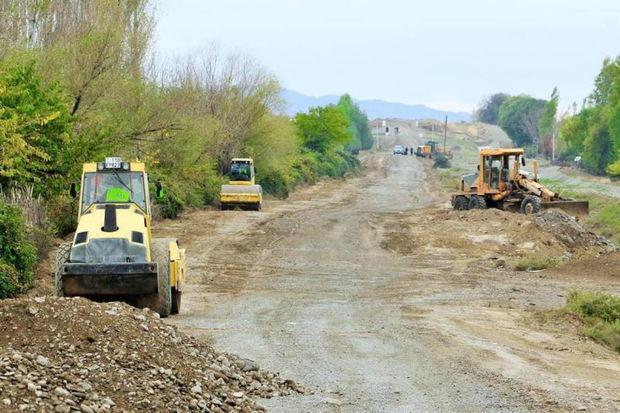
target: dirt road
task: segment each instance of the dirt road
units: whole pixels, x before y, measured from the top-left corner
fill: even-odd
[[[511,250],[530,250],[548,244],[561,254],[564,247],[550,239],[513,238],[499,233],[505,218],[497,211],[449,212],[444,194],[433,191],[434,178],[427,165],[414,157],[375,154],[366,156],[364,175],[341,182],[329,182],[303,189],[285,201],[268,201],[263,212],[199,211],[187,214],[178,220],[160,223],[155,230],[158,234],[176,236],[187,246],[191,277],[184,296],[184,311],[169,320],[191,334],[212,339],[216,348],[244,355],[312,390],[314,394],[271,398],[261,403],[276,412],[545,411],[616,411],[620,406],[620,362],[617,354],[578,336],[578,327],[558,315],[551,324],[531,310],[562,306],[566,287],[577,284],[620,291],[620,281],[614,271],[620,261],[617,253],[591,267],[588,278],[576,273],[519,273],[491,264],[510,259]],[[531,224],[522,217],[514,223],[515,232]],[[487,223],[483,213],[492,213],[491,223]]]

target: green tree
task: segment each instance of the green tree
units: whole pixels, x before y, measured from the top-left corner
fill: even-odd
[[[72,127],[72,118],[69,114],[67,96],[54,84],[43,87],[40,77],[35,74],[34,62],[24,66],[12,66],[0,65],[0,155],[0,186],[21,186],[34,183],[37,193],[53,194],[58,188],[57,181],[62,181],[72,165],[72,160],[67,157],[63,148],[69,144]]]
[[[550,99],[546,104],[538,126],[541,146],[543,155],[552,155],[555,135],[557,126],[556,116],[559,97],[557,87],[554,87]]]
[[[619,89],[620,87],[620,55],[614,61],[609,58],[605,58],[603,62],[603,67],[595,79],[595,87],[589,98],[590,102],[595,106],[606,105],[609,103],[609,99],[611,98],[616,101],[611,104],[617,103]]]
[[[492,124],[497,124],[499,119],[499,110],[501,106],[510,96],[510,95],[503,93],[497,93],[485,98],[484,98],[479,107],[475,112],[475,117],[478,121],[487,123]]]
[[[607,166],[615,161],[617,155],[609,129],[609,111],[607,107],[599,106],[592,109],[592,113],[588,119],[588,126],[587,135],[583,143],[583,163],[587,169],[596,174],[604,174]]]
[[[298,113],[295,118],[295,122],[298,127],[298,132],[304,146],[309,149],[320,153],[324,153],[351,142],[353,138],[349,130],[350,122],[341,109],[333,105],[311,108],[308,113]]]
[[[523,146],[538,145],[539,137],[538,125],[544,111],[547,101],[538,99],[525,95],[510,97],[500,106],[498,124],[508,135],[517,146]]]
[[[348,149],[371,149],[374,143],[374,139],[370,130],[366,114],[354,103],[349,95],[347,94],[341,96],[337,105],[342,110],[348,118],[350,123],[349,131],[353,138],[351,142],[347,146]]]

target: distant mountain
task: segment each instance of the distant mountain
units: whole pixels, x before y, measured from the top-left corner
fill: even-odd
[[[415,119],[430,119],[443,120],[446,114],[450,122],[458,122],[462,121],[469,122],[472,120],[472,114],[464,112],[454,112],[437,110],[423,105],[412,105],[400,103],[377,100],[362,100],[353,98],[356,104],[366,113],[369,119],[384,118]],[[339,96],[335,95],[328,95],[316,97],[306,95],[287,89],[283,89],[281,96],[286,103],[283,113],[290,116],[294,116],[298,112],[305,112],[311,107],[321,106],[337,103]]]

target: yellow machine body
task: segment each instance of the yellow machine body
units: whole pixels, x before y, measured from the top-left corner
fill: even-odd
[[[427,145],[419,145],[416,150],[415,155],[421,157],[432,157],[432,150],[431,146]]]
[[[516,207],[523,213],[534,213],[543,208],[560,208],[577,215],[588,214],[589,205],[587,201],[577,201],[570,199],[565,199],[539,182],[537,163],[533,161],[534,172],[531,177],[525,172],[521,171],[520,167],[525,165],[523,148],[499,148],[495,149],[480,149],[478,157],[477,172],[461,176],[459,191],[451,194],[452,204],[455,209],[461,209],[482,208],[491,206],[503,209],[512,209]]]
[[[140,162],[124,162],[119,158],[106,158],[105,162],[84,164],[80,187],[77,228],[67,256],[57,263],[56,285],[58,296],[84,296],[101,299],[123,297],[131,303],[147,303],[139,306],[151,307],[150,303],[158,302],[152,308],[163,316],[179,311],[180,296],[185,279],[186,267],[185,252],[174,239],[153,239],[151,227],[151,207],[148,178],[144,164]]]
[[[249,158],[233,158],[231,162],[229,184],[221,185],[220,204],[222,209],[231,209],[238,207],[245,209],[251,209],[260,210],[262,206],[262,187],[256,184],[255,169],[253,159]]]

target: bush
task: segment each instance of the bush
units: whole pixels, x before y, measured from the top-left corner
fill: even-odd
[[[444,155],[440,153],[436,156],[433,166],[433,168],[450,168],[451,166],[449,159]]]
[[[280,170],[275,169],[267,172],[259,181],[259,183],[262,187],[264,192],[266,193],[282,199],[287,198],[290,192],[290,187],[289,181],[284,173]]]
[[[608,293],[583,290],[573,290],[568,293],[565,309],[570,312],[578,314],[582,317],[585,324],[583,331],[584,335],[613,348],[615,351],[620,353],[620,297]]]
[[[17,293],[22,292],[32,286],[34,276],[33,271],[37,260],[36,249],[32,243],[27,237],[27,229],[23,215],[19,208],[0,202],[0,298],[10,297]]]
[[[534,253],[525,257],[520,261],[516,264],[515,269],[519,271],[529,271],[545,269],[554,267],[558,265],[557,259],[548,256],[540,253]]]
[[[161,198],[154,197],[155,201],[154,215],[163,218],[176,218],[182,210],[184,204],[182,200],[175,187],[166,187],[164,190],[164,196]]]

